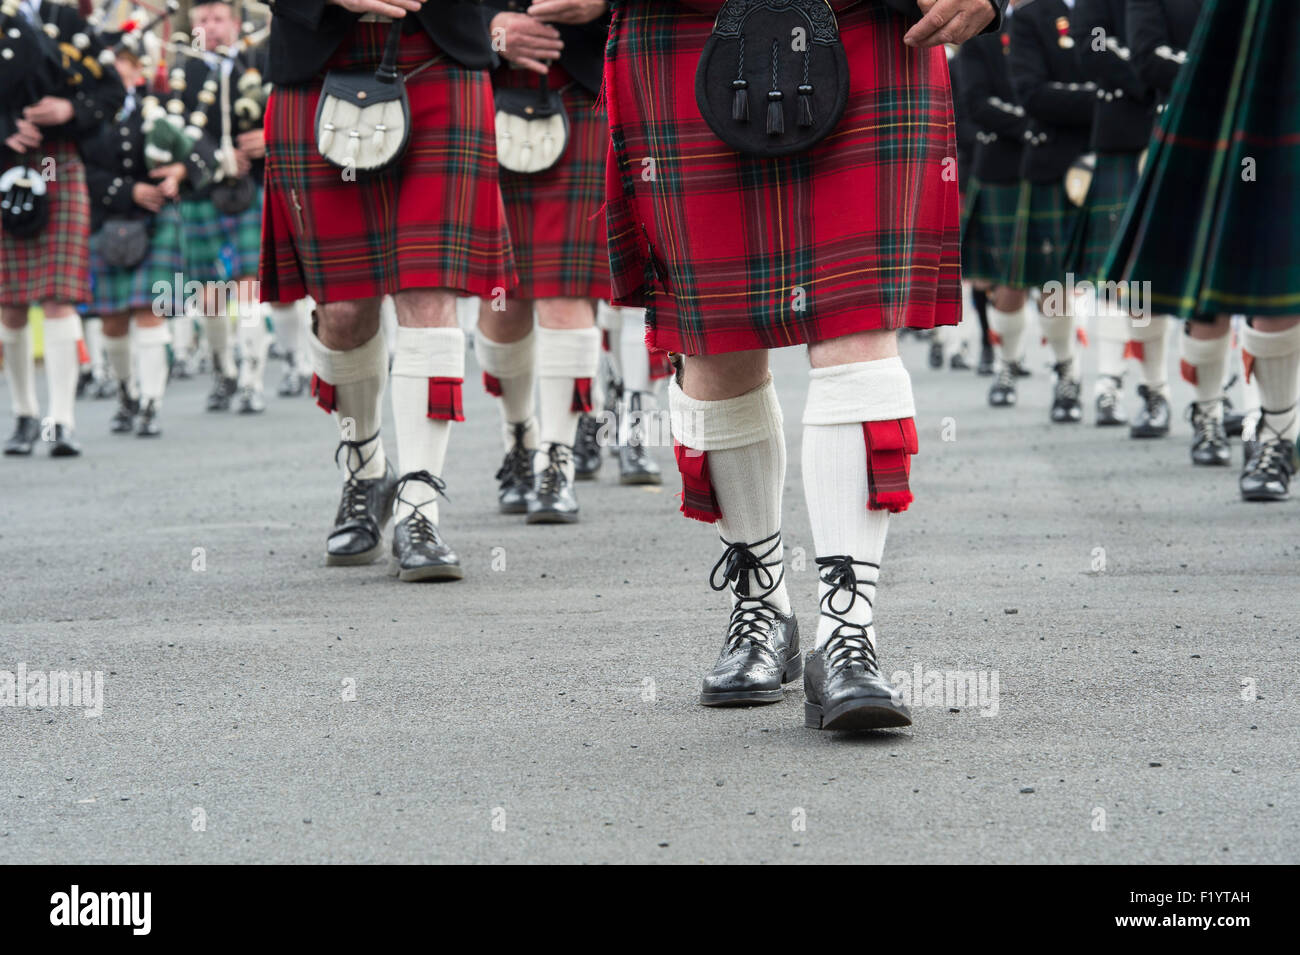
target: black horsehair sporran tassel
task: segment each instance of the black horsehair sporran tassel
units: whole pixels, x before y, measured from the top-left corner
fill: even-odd
[[[733,95],[733,103],[732,116],[734,121],[744,123],[749,122],[749,106],[748,83],[744,77],[745,63],[745,40],[742,32],[739,43],[739,57],[737,77],[732,83]]]
[[[784,127],[783,94],[779,88],[778,66],[779,62],[779,42],[774,39],[772,45],[772,87],[768,93],[767,130],[768,135],[780,135],[784,133]]]
[[[804,74],[803,83],[797,87],[798,97],[798,122],[801,127],[811,127],[813,123],[812,100],[814,89],[810,79],[810,55],[807,49],[804,49]]]

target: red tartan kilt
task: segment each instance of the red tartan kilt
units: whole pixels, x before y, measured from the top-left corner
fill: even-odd
[[[775,159],[743,158],[717,139],[698,113],[694,88],[697,63],[713,20],[661,0],[627,0],[617,8],[606,59],[606,97],[612,143],[606,195],[615,302],[647,307],[647,339],[653,346],[696,355],[818,342],[860,331],[957,324],[960,320],[960,198],[952,167],[957,161],[950,86],[944,49],[913,49],[902,44],[908,23],[883,4],[863,3],[845,10],[838,20],[851,71],[849,102],[842,122],[830,136],[804,154]]]
[[[608,299],[611,293],[610,272],[603,212],[605,177],[609,132],[604,110],[597,109],[596,98],[558,66],[553,66],[547,80],[552,90],[561,90],[570,125],[570,137],[564,153],[555,167],[539,174],[525,175],[501,170],[501,183],[519,282],[514,294],[521,299],[564,297]],[[493,75],[493,85],[502,88],[539,87],[540,77],[530,71],[502,67]]]
[[[38,172],[44,172],[44,159],[53,158],[55,176],[46,182],[50,220],[38,236],[25,239],[15,238],[0,230],[0,306],[23,306],[44,302],[80,304],[91,300],[89,242],[91,217],[84,165],[74,145],[56,139],[42,154],[28,158],[25,163]]]
[[[414,288],[450,288],[466,294],[487,296],[514,283],[514,270],[497,173],[491,88],[487,73],[463,69],[441,53],[423,30],[403,36],[398,67],[405,73],[435,58],[435,62],[407,81],[413,131],[398,168],[391,173],[345,181],[340,170],[320,158],[315,147],[314,121],[322,83],[277,88],[271,95],[266,114],[267,153],[260,281],[263,301],[291,301],[310,295],[319,303],[370,298]],[[388,24],[358,23],[350,42],[338,50],[326,68],[372,68],[379,63]]]

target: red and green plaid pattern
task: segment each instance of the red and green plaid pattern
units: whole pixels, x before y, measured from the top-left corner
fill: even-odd
[[[84,166],[74,146],[66,141],[54,140],[43,155],[30,157],[29,166],[40,172],[47,157],[54,160],[55,177],[46,183],[49,206],[49,222],[39,235],[25,239],[14,238],[0,229],[0,306],[25,306],[38,302],[87,303],[91,297],[89,274],[89,239],[91,218]]]
[[[647,341],[657,347],[690,355],[775,347],[820,341],[864,330],[956,324],[960,318],[959,184],[947,172],[956,155],[950,87],[944,51],[911,49],[901,41],[908,24],[882,4],[864,3],[845,10],[838,19],[852,74],[848,108],[837,130],[807,153],[773,160],[740,156],[715,137],[700,116],[693,92],[697,63],[713,19],[664,0],[629,0],[617,6],[607,49],[605,91],[611,131],[611,157],[606,194],[615,301],[647,307]]]
[[[1227,313],[1275,316],[1300,315],[1300,4],[1294,0],[1207,0],[1192,45],[1168,106],[1158,122],[1143,175],[1105,269],[1114,280],[1149,283],[1152,308],[1187,318]]]
[[[309,294],[319,303],[371,298],[415,288],[447,288],[483,297],[514,284],[514,269],[497,172],[491,87],[487,73],[463,69],[440,52],[422,29],[403,36],[398,67],[404,74],[435,60],[406,83],[412,114],[411,137],[398,167],[392,172],[345,181],[342,172],[318,156],[313,129],[321,83],[279,88],[272,93],[266,116],[267,156],[265,183],[267,191],[260,290],[263,301],[292,301]],[[388,24],[358,23],[350,41],[335,54],[328,68],[373,69],[380,61]]]
[[[611,293],[609,260],[602,211],[608,140],[608,120],[591,95],[558,67],[553,65],[548,81],[551,89],[560,89],[570,124],[570,135],[564,154],[554,168],[527,176],[501,169],[501,184],[519,283],[513,294],[522,299],[573,297],[608,299]],[[538,88],[541,78],[530,71],[501,67],[494,76],[494,85],[501,88],[519,87]]]
[[[259,187],[249,208],[234,216],[222,215],[209,198],[182,199],[180,205],[185,239],[184,244],[185,280],[207,283],[255,276],[258,271],[263,200],[263,190]]]
[[[972,178],[966,196],[963,220],[962,247],[962,272],[965,279],[1005,285],[1010,281],[1011,254],[1015,238],[1016,216],[1020,193],[1020,184],[984,183]]]
[[[1076,281],[1096,282],[1103,279],[1105,262],[1119,229],[1124,213],[1138,181],[1139,153],[1103,154],[1097,156],[1095,170],[1085,203],[1078,211],[1066,255],[1067,270],[1074,274]]]
[[[183,283],[178,287],[175,275],[183,273],[185,265],[182,252],[183,239],[180,207],[175,203],[169,203],[153,216],[149,254],[135,269],[113,268],[105,263],[92,242],[90,261],[92,285],[91,314],[108,315],[153,308],[156,303],[170,308],[170,314],[183,314]],[[154,289],[160,282],[166,291],[160,293]],[[167,292],[173,296],[169,302]]]
[[[1064,282],[1066,277],[1066,253],[1073,230],[1077,209],[1069,200],[1063,181],[1035,183],[1022,180],[1017,208],[1016,223],[1011,252],[1009,285],[1021,289],[1039,288],[1050,282]]]

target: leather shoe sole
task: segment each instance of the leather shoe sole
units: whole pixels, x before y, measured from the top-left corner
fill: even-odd
[[[663,479],[661,474],[649,473],[631,473],[627,474],[621,474],[619,482],[622,485],[662,485]]]
[[[366,551],[353,554],[335,554],[326,552],[326,566],[354,566],[372,564],[380,557],[384,549],[382,539]]]
[[[579,515],[575,513],[568,513],[542,510],[528,513],[526,519],[526,524],[570,524],[579,522]]]
[[[803,673],[803,662],[802,655],[797,655],[786,663],[781,679],[782,686],[771,690],[752,689],[748,690],[702,691],[699,698],[699,703],[704,706],[721,707],[758,705],[774,703],[783,701],[785,693],[785,685],[799,679]]]
[[[901,703],[883,702],[878,697],[845,701],[825,712],[820,705],[805,702],[805,727],[833,731],[848,731],[903,727],[911,725],[912,721],[906,706]]]
[[[402,569],[397,559],[390,559],[388,570],[389,576],[396,577],[405,582],[438,581],[461,580],[464,576],[463,568],[455,564],[431,565]]]

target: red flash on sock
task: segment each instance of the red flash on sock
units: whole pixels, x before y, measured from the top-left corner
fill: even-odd
[[[496,397],[502,397],[503,391],[500,379],[492,375],[485,371],[483,377],[484,388],[489,395]]]
[[[710,480],[707,452],[694,450],[674,441],[674,453],[683,482],[681,512],[687,517],[707,523],[715,523],[722,515]]]
[[[324,381],[317,374],[313,373],[310,384],[310,395],[315,398],[319,407],[327,413],[333,413],[336,409],[336,391],[335,386]]]
[[[589,413],[593,410],[592,391],[592,378],[576,378],[574,382],[574,390],[570,412],[577,413]]]
[[[1145,360],[1145,342],[1136,340],[1130,340],[1125,343],[1124,357],[1126,360],[1131,358],[1140,361]]]
[[[1198,384],[1198,373],[1197,366],[1192,364],[1185,359],[1180,359],[1180,371],[1182,379],[1186,382],[1194,386]]]
[[[918,438],[913,418],[862,422],[867,453],[868,487],[869,491],[868,510],[888,510],[895,513],[906,510],[914,499],[909,485],[910,457],[918,452]]]
[[[427,417],[438,420],[464,421],[462,401],[462,388],[463,380],[459,378],[431,377],[429,380]]]
[[[1255,356],[1248,352],[1243,348],[1241,352],[1243,365],[1244,379],[1248,385],[1251,380],[1256,359]]]

